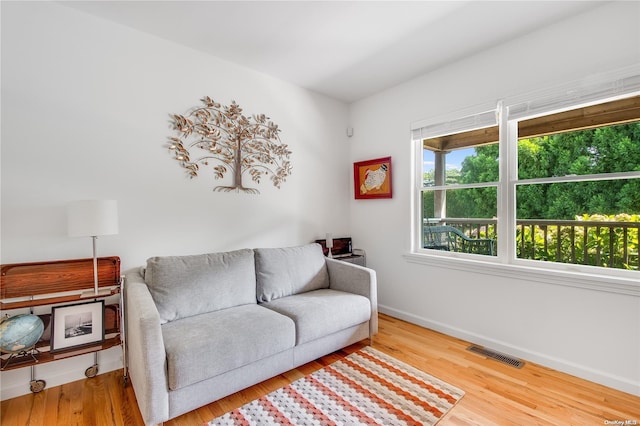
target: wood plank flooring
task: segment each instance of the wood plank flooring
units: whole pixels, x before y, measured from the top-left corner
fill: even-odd
[[[640,398],[530,363],[518,369],[467,351],[469,343],[381,314],[379,332],[374,343],[374,347],[464,390],[465,395],[438,425],[603,425],[613,421],[621,421],[620,425],[640,425]],[[4,426],[25,425],[121,425],[132,426],[143,425],[132,387],[122,387],[121,372],[111,372],[95,377],[47,389],[40,393],[27,395],[1,402],[0,424]],[[187,426],[200,425],[222,414],[318,369],[365,346],[359,343],[261,383],[167,422],[165,426]]]

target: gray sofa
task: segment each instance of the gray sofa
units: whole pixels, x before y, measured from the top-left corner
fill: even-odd
[[[125,291],[126,335],[129,374],[144,421],[149,425],[163,422],[363,339],[372,339],[377,330],[377,296],[375,272],[368,268],[325,258],[318,243],[303,246],[284,248],[247,249],[220,253],[186,256],[155,257],[148,259],[146,268],[126,273]]]

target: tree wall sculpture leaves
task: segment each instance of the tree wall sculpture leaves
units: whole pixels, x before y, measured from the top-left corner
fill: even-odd
[[[292,167],[289,160],[291,153],[287,145],[281,142],[278,135],[281,130],[264,113],[247,117],[242,114],[242,108],[234,101],[228,106],[224,106],[206,96],[200,100],[204,105],[195,108],[186,115],[172,114],[172,126],[177,135],[169,138],[169,149],[180,166],[184,168],[191,179],[198,176],[201,167],[205,169],[211,167],[215,179],[223,179],[229,171],[233,176],[233,184],[229,186],[216,186],[213,191],[241,191],[249,193],[260,193],[257,189],[243,186],[243,177],[246,173],[253,182],[260,183],[262,176],[269,175],[274,186],[278,188],[291,173]]]

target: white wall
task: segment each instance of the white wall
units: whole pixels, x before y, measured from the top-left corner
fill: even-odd
[[[640,395],[640,297],[582,289],[541,282],[534,276],[519,276],[515,279],[489,273],[484,274],[408,262],[403,256],[410,251],[411,190],[412,186],[410,124],[421,119],[429,119],[510,96],[545,88],[640,63],[640,2],[620,2],[606,5],[453,64],[353,104],[350,111],[354,135],[350,142],[352,162],[391,155],[394,178],[393,200],[350,200],[352,235],[368,253],[368,265],[377,270],[381,311],[466,339],[632,393]]]
[[[350,166],[346,133],[348,110],[345,104],[218,59],[51,2],[2,2],[2,181],[1,262],[7,263],[91,257],[91,239],[66,237],[66,203],[81,199],[115,199],[119,201],[120,234],[98,239],[99,256],[116,255],[122,258],[123,271],[144,263],[149,256],[190,254],[250,247],[297,245],[321,238],[328,232],[347,235]],[[170,134],[169,113],[185,113],[206,94],[225,105],[236,99],[246,114],[265,113],[282,129],[281,138],[292,150],[293,173],[278,191],[267,178],[257,187],[262,194],[214,193],[212,187],[231,183],[214,180],[212,174],[206,173],[190,181],[165,147]],[[49,386],[84,377],[84,369],[93,363],[91,357],[37,366],[37,378],[46,380]],[[2,399],[28,392],[29,368],[2,372]],[[121,366],[121,357],[116,347],[101,355],[101,373]]]
[[[410,200],[410,162],[409,123],[481,103],[640,62],[639,3],[633,2],[609,5],[444,68],[352,105],[351,111],[343,104],[206,55],[51,3],[2,3],[2,160],[1,263],[9,263],[90,256],[90,241],[66,237],[66,202],[87,198],[117,198],[120,206],[120,234],[99,239],[99,254],[121,256],[124,270],[143,263],[151,255],[196,253],[245,247],[291,245],[322,237],[325,232],[352,234],[356,246],[367,250],[369,264],[378,271],[380,303],[387,312],[560,369],[640,395],[640,300],[634,297],[546,284],[530,279],[515,280],[409,263],[401,256],[409,250]],[[291,146],[294,173],[279,191],[263,181],[258,195],[212,193],[211,188],[221,182],[206,175],[189,181],[164,147],[170,132],[168,114],[185,112],[206,94],[225,104],[234,99],[249,113],[266,113],[282,128],[282,140]],[[393,200],[352,200],[351,162],[393,155],[394,195]],[[92,358],[83,357],[36,367],[36,375],[51,386],[82,377]],[[28,392],[29,368],[2,372],[2,400]],[[100,355],[101,373],[121,366],[116,347]],[[355,129],[352,139],[344,136],[347,125]]]

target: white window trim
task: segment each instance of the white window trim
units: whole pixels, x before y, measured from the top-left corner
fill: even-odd
[[[640,91],[640,65],[638,65],[554,88],[497,102],[496,115],[499,127],[500,147],[499,165],[501,180],[498,186],[497,214],[498,249],[497,256],[493,256],[435,251],[422,248],[422,179],[419,179],[422,169],[422,139],[475,129],[488,117],[486,106],[467,110],[459,115],[449,113],[444,121],[422,120],[411,124],[414,186],[411,199],[411,252],[404,255],[405,260],[409,262],[479,273],[503,276],[515,279],[524,279],[549,284],[554,284],[631,295],[640,297],[640,271],[616,270],[590,266],[529,260],[516,258],[516,243],[513,235],[516,223],[515,209],[509,210],[515,203],[516,185],[521,184],[598,179],[608,177],[584,176],[518,180],[517,161],[517,122],[526,119],[630,96]],[[620,178],[637,177],[637,172],[612,174],[609,178]],[[464,186],[460,185],[434,189],[456,189]],[[478,115],[479,119],[474,121],[472,115]],[[443,133],[444,129],[451,130]]]
[[[593,273],[553,270],[549,267],[551,262],[544,262],[543,267],[512,264],[497,263],[493,257],[478,255],[470,255],[462,253],[426,253],[434,250],[422,250],[418,252],[406,253],[402,256],[407,262],[467,272],[473,274],[479,274],[504,277],[516,280],[523,280],[537,282],[544,284],[552,284],[640,297],[640,285],[637,277],[631,278],[625,278]]]
[[[633,172],[621,172],[600,174],[571,175],[554,177],[542,178],[522,179],[515,182],[517,185],[530,184],[536,184],[578,182],[612,180],[616,180],[634,178],[638,178],[640,172],[631,171]]]
[[[495,126],[497,122],[496,111],[496,102],[491,102],[478,105],[459,111],[438,116],[431,119],[421,120],[411,123],[412,140],[417,141],[422,141],[423,139],[432,138],[459,132],[466,131]]]

